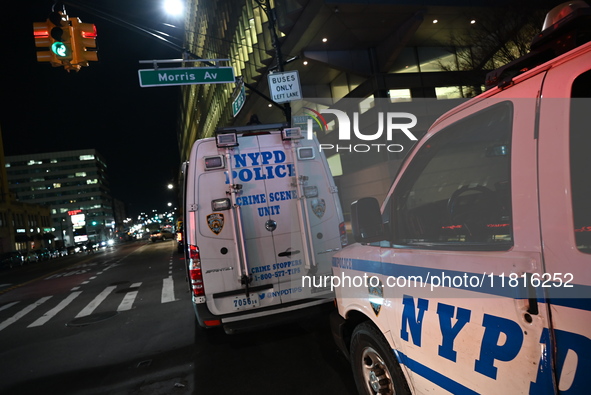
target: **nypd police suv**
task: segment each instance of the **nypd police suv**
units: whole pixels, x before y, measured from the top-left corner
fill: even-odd
[[[585,2],[575,1],[552,10],[546,18],[544,29],[533,41],[530,54],[488,75],[489,90],[440,117],[406,158],[384,202],[380,205],[374,198],[359,199],[351,207],[353,233],[357,242],[336,254],[332,265],[339,313],[331,317],[334,338],[350,359],[359,392],[367,394],[588,394],[591,383],[591,179],[589,175],[589,150],[591,146],[591,68],[591,10]]]

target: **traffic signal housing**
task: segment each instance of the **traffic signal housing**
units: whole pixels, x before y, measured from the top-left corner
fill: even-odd
[[[33,23],[34,36],[35,42],[35,46],[39,48],[43,48],[45,49],[37,52],[37,62],[52,62],[56,60],[52,53],[49,49],[52,43],[51,42],[49,33],[52,26],[48,20],[44,22],[37,22]]]
[[[72,50],[70,32],[70,24],[67,16],[64,15],[60,12],[53,12],[49,15],[48,22],[49,32],[51,45],[50,50],[55,56],[57,60],[59,60],[60,64],[64,64],[72,59]]]
[[[89,66],[88,61],[97,61],[98,57],[96,49],[96,29],[95,25],[88,23],[82,23],[79,18],[70,18],[62,12],[51,12],[46,22],[37,22],[33,23],[34,36],[36,47],[44,49],[37,52],[37,60],[40,62],[49,62],[55,67],[63,66],[68,71],[79,71],[82,66]]]
[[[36,47],[45,49],[37,52],[37,60],[40,62],[50,62],[55,68],[69,64],[72,58],[72,53],[70,27],[70,23],[66,15],[60,12],[51,12],[46,22],[37,22],[33,23],[34,36]]]
[[[96,41],[97,34],[95,25],[90,23],[82,23],[79,18],[70,18],[71,28],[71,35],[73,47],[73,58],[72,63],[82,66],[89,66],[88,61],[98,61],[98,57]]]

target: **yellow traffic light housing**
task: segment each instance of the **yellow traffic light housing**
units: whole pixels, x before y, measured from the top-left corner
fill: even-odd
[[[79,18],[70,18],[62,12],[51,12],[46,22],[37,22],[33,23],[34,36],[36,47],[45,49],[37,52],[37,60],[40,62],[49,62],[55,67],[63,66],[68,71],[79,71],[82,66],[88,66],[88,61],[97,61],[98,59],[96,48],[96,29],[95,25],[88,23],[82,23]]]
[[[54,25],[50,31],[50,36],[52,43],[50,50],[62,64],[65,64],[72,59],[72,51],[69,22],[66,15],[65,17],[60,13],[52,13],[49,18],[50,22]]]
[[[98,61],[98,57],[96,41],[97,34],[95,25],[90,23],[82,23],[79,18],[70,18],[73,55],[72,63],[81,66],[88,66],[88,61]]]
[[[35,46],[48,49],[37,53],[37,60],[41,62],[51,62],[52,66],[56,67],[68,65],[72,58],[71,31],[70,23],[67,16],[60,12],[52,12],[46,21],[33,23]]]
[[[37,22],[33,23],[34,36],[35,42],[35,46],[39,48],[43,48],[45,49],[37,52],[37,62],[51,62],[53,59],[52,54],[49,48],[52,44],[50,39],[49,32],[53,24],[50,28],[50,22],[46,21],[47,22]]]

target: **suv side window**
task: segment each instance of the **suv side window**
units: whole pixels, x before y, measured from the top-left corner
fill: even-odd
[[[589,174],[589,151],[591,144],[590,121],[589,111],[591,103],[591,71],[587,71],[575,79],[572,88],[572,94],[570,120],[570,162],[572,201],[575,239],[578,250],[585,253],[591,253],[591,206],[589,201],[591,196],[591,178]]]
[[[513,245],[511,214],[510,174],[513,107],[511,102],[502,102],[479,112],[440,131],[422,146],[413,159],[395,191],[391,221],[393,232],[393,243],[400,246],[441,249],[506,250]]]

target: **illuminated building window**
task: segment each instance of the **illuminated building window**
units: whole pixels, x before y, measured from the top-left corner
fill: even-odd
[[[359,104],[359,113],[362,114],[364,113],[375,106],[375,102],[374,95],[372,95],[362,100]]]
[[[81,161],[84,160],[94,160],[95,158],[95,156],[91,154],[89,155],[80,155],[79,158]]]
[[[412,100],[411,95],[410,89],[390,89],[389,92],[390,101],[393,103],[396,102],[407,102]]]

